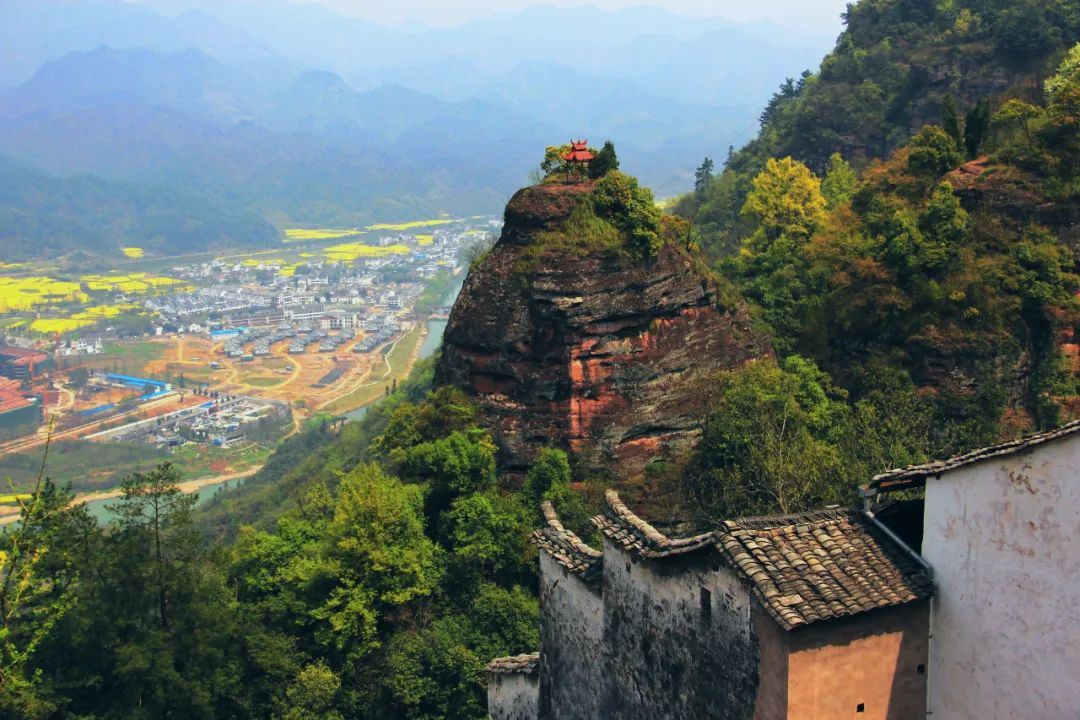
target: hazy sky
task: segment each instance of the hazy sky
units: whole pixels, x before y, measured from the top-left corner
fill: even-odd
[[[314,0],[319,3],[344,14],[386,22],[395,22],[407,19],[417,19],[433,24],[443,24],[480,16],[520,9],[530,5],[578,6],[587,4],[606,9],[615,9],[645,4],[663,7],[677,13],[698,16],[719,17],[742,22],[773,20],[791,27],[804,27],[813,32],[838,32],[841,26],[839,17],[849,0],[658,0],[654,2],[635,0],[399,0],[390,3],[385,0]]]

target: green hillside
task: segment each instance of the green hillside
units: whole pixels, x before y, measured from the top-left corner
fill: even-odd
[[[185,194],[157,187],[105,181],[94,177],[59,178],[46,175],[0,158],[0,261],[10,262],[38,258],[55,258],[76,251],[92,255],[119,258],[122,246],[137,246],[155,254],[172,255],[224,247],[267,246],[276,242],[277,230],[255,213],[231,207],[224,201],[208,197]]]

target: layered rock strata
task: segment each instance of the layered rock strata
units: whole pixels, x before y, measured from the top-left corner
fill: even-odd
[[[500,465],[512,474],[525,469],[540,447],[558,447],[571,452],[582,467],[609,471],[624,478],[640,474],[650,460],[686,452],[698,437],[704,390],[711,375],[772,353],[768,338],[752,329],[745,304],[722,307],[715,289],[684,252],[666,245],[652,260],[643,261],[606,249],[589,249],[566,231],[566,222],[590,186],[584,184],[540,186],[520,191],[508,204],[503,235],[488,256],[473,268],[451,313],[436,381],[454,384],[475,398],[483,423],[492,430],[500,449]]]

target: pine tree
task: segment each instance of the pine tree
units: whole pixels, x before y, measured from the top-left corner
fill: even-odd
[[[605,142],[601,150],[596,153],[593,160],[589,162],[588,174],[590,178],[595,179],[601,178],[611,172],[619,169],[619,163],[613,143],[610,140]]]
[[[955,100],[951,94],[945,96],[943,104],[942,115],[942,126],[947,133],[951,136],[959,148],[964,142],[964,137],[961,125],[960,115]]]
[[[976,158],[988,136],[991,122],[991,113],[989,100],[983,98],[976,105],[967,115],[965,125],[964,145],[970,158]]]
[[[695,192],[699,194],[703,193],[711,181],[713,176],[714,163],[712,159],[706,156],[695,172]]]

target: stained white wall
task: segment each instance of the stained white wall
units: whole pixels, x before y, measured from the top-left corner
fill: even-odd
[[[929,709],[934,720],[1080,718],[1080,436],[1074,435],[1039,446],[1025,453],[957,469],[927,483],[923,555],[934,568],[937,592],[932,611],[929,677]]]
[[[537,720],[538,715],[539,677],[536,672],[529,674],[520,673],[510,674],[490,674],[488,678],[488,716],[490,720]]]

